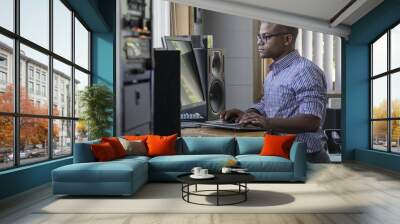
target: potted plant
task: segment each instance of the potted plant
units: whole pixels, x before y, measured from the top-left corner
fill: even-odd
[[[103,137],[109,136],[109,132],[107,130],[112,127],[112,121],[111,119],[113,111],[112,112],[113,104],[113,94],[106,85],[99,84],[95,84],[87,87],[82,91],[80,92],[79,105],[83,111],[81,116],[84,121],[83,123],[87,126],[88,136],[89,140],[91,140]]]

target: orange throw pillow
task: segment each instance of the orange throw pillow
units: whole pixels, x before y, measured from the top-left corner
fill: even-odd
[[[296,135],[285,135],[281,136],[265,134],[264,139],[264,144],[262,149],[260,153],[260,155],[265,156],[279,156],[288,159],[290,158],[290,149],[296,137]]]
[[[102,139],[101,137],[101,142],[107,142],[111,145],[114,150],[115,154],[116,154],[117,158],[125,157],[126,155],[126,151],[123,146],[118,139],[119,138],[113,137],[103,137]]]
[[[146,142],[146,140],[148,136],[146,135],[142,135],[140,136],[123,136],[123,138],[125,138],[127,140],[131,141],[135,141],[139,140],[145,142]]]
[[[101,161],[99,162],[105,161],[109,161],[117,158],[115,152],[110,143],[106,142],[102,142],[104,143],[94,144],[91,145],[91,149],[97,161]]]
[[[176,144],[177,134],[172,135],[168,136],[150,135],[148,136],[146,141],[148,149],[148,156],[152,157],[164,155],[176,155]]]

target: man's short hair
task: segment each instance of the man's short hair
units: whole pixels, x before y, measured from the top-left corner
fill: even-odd
[[[280,24],[276,24],[279,28],[281,31],[282,32],[288,33],[293,35],[294,42],[295,42],[298,34],[298,28],[293,27],[289,26],[282,25]]]
[[[288,33],[293,35],[294,42],[295,42],[298,34],[298,28],[284,25],[280,24],[278,24],[267,22],[263,22],[265,23],[274,24],[276,29],[277,29],[279,33],[280,32]]]
[[[295,40],[296,40],[298,33],[298,28],[288,26],[284,26],[288,33],[292,34],[294,39]]]

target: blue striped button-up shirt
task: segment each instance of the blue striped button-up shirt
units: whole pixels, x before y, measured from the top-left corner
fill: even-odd
[[[307,152],[311,153],[320,151],[325,141],[324,135],[322,131],[322,126],[325,119],[327,99],[326,90],[326,83],[323,71],[316,65],[304,57],[301,57],[297,51],[293,51],[283,58],[273,63],[269,66],[270,70],[264,82],[264,95],[260,102],[251,107],[257,110],[265,116],[269,118],[289,118],[301,114],[308,114],[316,116],[321,119],[319,131],[311,133],[304,133],[298,134],[296,140],[307,144]]]

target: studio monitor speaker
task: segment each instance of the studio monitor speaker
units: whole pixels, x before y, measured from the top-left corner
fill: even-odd
[[[177,133],[180,135],[180,112],[181,108],[180,103],[180,52],[175,50],[154,49],[154,71],[152,79],[153,98],[152,103],[153,101],[153,133],[159,135],[169,135]]]
[[[209,48],[207,54],[207,84],[208,82],[207,91],[207,113],[208,120],[212,120],[219,119],[219,116],[222,111],[225,110],[225,81],[224,74],[225,70],[224,57],[224,53],[222,49],[217,49]]]

